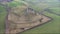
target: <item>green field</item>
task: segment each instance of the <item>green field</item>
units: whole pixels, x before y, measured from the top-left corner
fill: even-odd
[[[60,14],[60,7],[55,8],[54,6],[54,8],[50,8],[53,13],[50,13],[48,11],[44,11],[44,15],[51,17],[53,20],[43,25],[30,30],[26,31],[20,34],[60,34],[60,26],[59,28],[60,24],[60,16],[59,15],[55,15],[58,14]],[[7,13],[5,8],[3,8],[0,4],[0,34],[3,34],[5,30],[5,18]],[[40,8],[36,9],[38,8],[34,6],[32,6],[34,10],[35,8],[36,11],[40,11],[38,10],[42,11],[42,9]],[[15,4],[13,5],[12,3],[11,5],[16,6]],[[54,13],[56,13],[57,14],[53,14]],[[17,5],[18,5],[18,4],[17,3]],[[10,5],[9,5],[9,6],[10,6]]]
[[[6,13],[7,13],[4,7],[0,5],[0,34],[3,34],[5,30],[5,21]]]
[[[57,14],[60,14],[60,7],[53,7],[55,8],[49,8],[53,11],[50,11]]]

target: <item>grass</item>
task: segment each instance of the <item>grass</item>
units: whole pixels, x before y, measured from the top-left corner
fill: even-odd
[[[60,34],[60,27],[59,27],[60,26],[60,16],[51,13],[45,12],[45,15],[46,15],[54,19],[51,22],[48,22],[47,24],[44,24],[45,25],[40,26],[22,33],[21,34]],[[5,9],[2,8],[0,5],[0,11],[2,11],[0,12],[0,34],[3,34],[5,30],[5,18],[7,13],[6,13]],[[55,12],[55,13],[59,13],[60,14],[60,10],[58,9],[55,10],[55,9],[52,9],[54,13]],[[13,6],[16,6],[19,5],[19,4],[16,5],[16,4],[12,2],[12,3],[9,4],[13,7]],[[36,7],[35,8],[37,8],[37,10],[39,10],[39,8]],[[14,5],[12,6],[12,5]],[[20,4],[21,5],[21,4]],[[57,12],[58,11],[58,12]]]
[[[10,7],[14,7],[26,5],[22,2],[12,1],[13,2],[9,2],[8,5]]]
[[[53,7],[55,8],[50,8],[52,11],[53,12],[57,14],[60,14],[60,7]]]
[[[5,21],[6,11],[1,5],[0,7],[0,12],[1,10],[0,17],[0,34],[3,34],[5,30]]]
[[[2,14],[0,16],[0,33],[4,33],[5,27],[5,18],[6,14],[5,16],[6,13]]]

